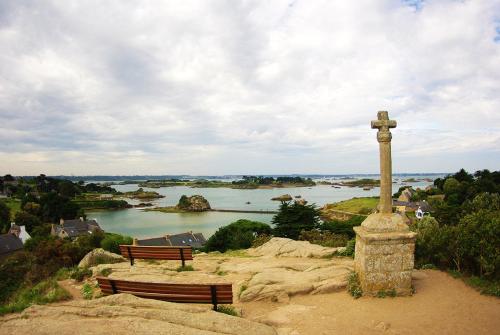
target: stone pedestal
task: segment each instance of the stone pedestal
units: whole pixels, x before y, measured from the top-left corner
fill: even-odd
[[[369,216],[359,227],[355,227],[356,236],[355,259],[355,270],[358,275],[364,295],[376,295],[380,292],[394,292],[398,295],[410,295],[412,291],[411,276],[414,265],[414,254],[416,233],[410,232],[401,215],[396,213],[376,213]]]

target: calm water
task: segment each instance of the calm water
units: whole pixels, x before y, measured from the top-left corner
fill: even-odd
[[[269,199],[284,194],[289,194],[293,197],[299,195],[310,203],[322,206],[327,203],[332,203],[357,197],[378,196],[379,192],[378,187],[366,192],[360,188],[353,188],[343,187],[339,189],[326,185],[319,186],[276,189],[264,189],[244,190],[224,188],[191,188],[183,186],[158,188],[157,189],[143,188],[166,196],[153,202],[156,206],[175,206],[182,195],[193,195],[198,194],[204,196],[210,203],[212,208],[221,209],[256,210],[276,210],[280,203]],[[273,215],[269,214],[209,212],[199,213],[175,213],[145,212],[139,209],[129,209],[116,211],[96,211],[87,213],[89,218],[95,218],[105,231],[114,232],[140,238],[153,237],[189,231],[202,232],[207,238],[211,235],[220,227],[240,219],[247,219],[270,223]],[[139,189],[137,184],[112,186],[119,191],[133,191]],[[426,182],[408,183],[412,186],[423,188],[431,183]],[[394,192],[402,185],[394,183],[393,188]],[[135,204],[139,201],[129,200],[130,203]]]

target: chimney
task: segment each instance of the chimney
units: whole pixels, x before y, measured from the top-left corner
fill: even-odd
[[[62,217],[60,220],[60,225],[63,226],[64,224],[64,220]]]
[[[78,218],[81,219],[79,220],[83,222],[84,220],[84,218],[83,217]]]
[[[138,246],[139,244],[138,243],[138,239],[137,238],[133,238],[133,244],[134,246]]]
[[[15,224],[15,222],[11,222],[11,226],[12,228]]]

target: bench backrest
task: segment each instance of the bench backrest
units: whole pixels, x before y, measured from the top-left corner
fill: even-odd
[[[175,247],[171,246],[143,246],[123,245],[119,245],[120,251],[123,256],[130,259],[149,259],[172,260],[193,260],[192,249],[190,246]]]
[[[213,304],[215,309],[218,304],[232,304],[233,300],[232,284],[186,284],[138,282],[114,279],[106,277],[96,277],[103,294],[128,293],[140,297],[182,303],[208,303]]]

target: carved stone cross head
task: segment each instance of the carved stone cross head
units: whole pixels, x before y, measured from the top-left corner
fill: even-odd
[[[387,111],[379,111],[377,114],[377,120],[371,121],[371,129],[378,129],[377,138],[379,142],[390,142],[392,138],[389,128],[396,128],[397,124],[396,120],[389,120],[388,113]]]

